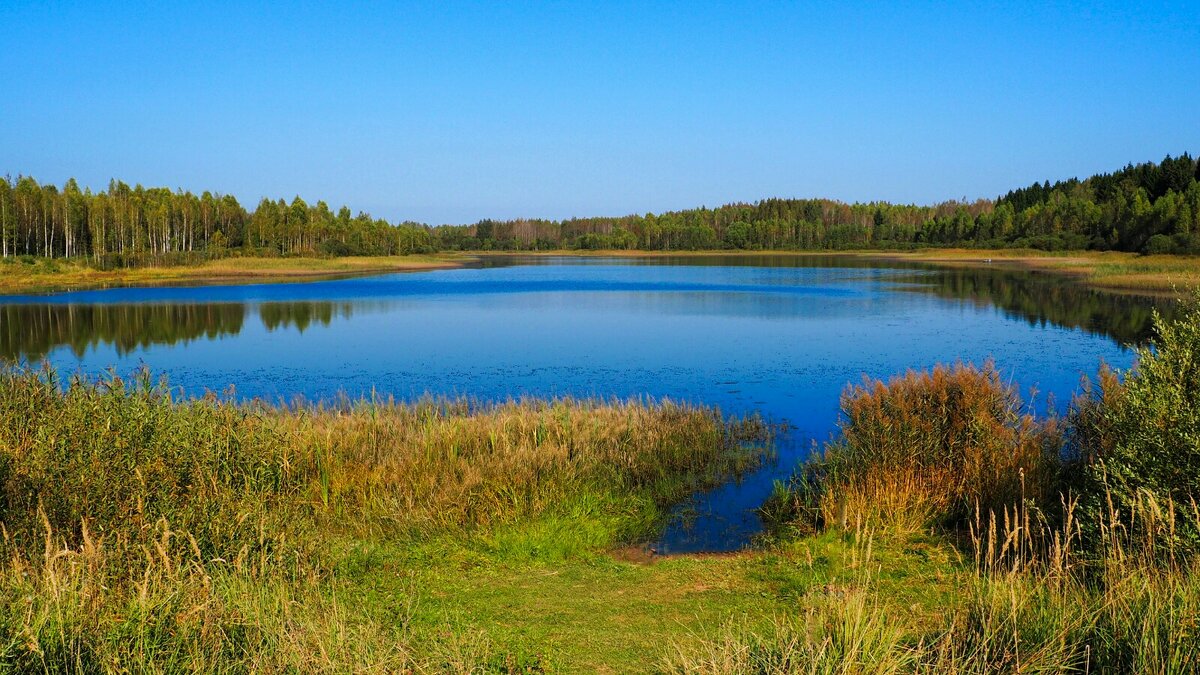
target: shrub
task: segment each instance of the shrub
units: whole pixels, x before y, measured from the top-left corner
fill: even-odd
[[[320,254],[333,257],[339,257],[352,255],[353,251],[349,245],[339,240],[331,239],[320,243],[317,248]]]
[[[1191,514],[1200,499],[1200,292],[1195,293],[1175,319],[1168,321],[1155,314],[1155,333],[1152,344],[1137,348],[1137,363],[1122,382],[1115,371],[1102,371],[1097,386],[1088,385],[1084,394],[1076,399],[1070,418],[1071,445],[1078,463],[1079,488],[1087,522],[1093,531],[1102,518],[1129,514],[1134,505],[1148,498],[1160,504],[1176,504],[1171,546],[1192,554],[1200,552],[1200,533]]]
[[[825,447],[824,456],[809,463],[790,490],[791,500],[777,492],[769,504],[768,520],[808,520],[817,527],[861,521],[903,529],[966,523],[977,507],[986,511],[1013,505],[1028,497],[1038,502],[1051,493],[1057,477],[1061,437],[1054,419],[1041,423],[1025,411],[1015,387],[1002,382],[1000,374],[990,362],[981,368],[969,365],[939,366],[928,372],[910,372],[887,383],[870,380],[848,389],[842,397],[841,437]]]
[[[1175,243],[1171,236],[1163,234],[1157,234],[1149,238],[1149,239],[1144,247],[1143,252],[1150,255],[1163,254],[1169,254],[1175,252]]]

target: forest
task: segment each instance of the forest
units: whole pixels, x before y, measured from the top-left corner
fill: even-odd
[[[0,255],[84,259],[103,269],[235,255],[296,256],[398,255],[453,250],[776,250],[908,249],[925,247],[1028,248],[1047,250],[1110,250],[1145,253],[1200,253],[1200,163],[1186,153],[1086,178],[1034,183],[989,200],[949,201],[930,206],[878,202],[849,204],[831,199],[770,199],[654,214],[548,220],[540,219],[484,220],[468,225],[430,225],[413,222],[392,223],[342,206],[335,212],[323,201],[262,199],[251,212],[229,194],[142,187],[115,180],[98,193],[70,179],[60,188],[25,176],[0,178]]]

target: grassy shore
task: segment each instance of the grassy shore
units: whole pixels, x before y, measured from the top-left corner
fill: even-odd
[[[709,602],[691,568],[623,562],[619,553],[657,531],[674,503],[760,463],[764,428],[757,420],[726,420],[712,410],[667,402],[526,401],[482,406],[456,401],[364,402],[328,408],[288,409],[215,400],[174,401],[169,390],[148,380],[61,383],[50,373],[10,370],[0,373],[0,499],[0,670],[61,672],[158,671],[341,672],[365,670],[495,670],[639,663],[676,618],[698,628],[762,597],[738,587],[736,605]],[[672,612],[649,615],[638,600],[656,597]]]
[[[0,671],[149,672],[655,672],[747,631],[767,631],[783,618],[828,611],[850,593],[880,597],[877,608],[920,630],[931,628],[972,574],[948,541],[926,537],[874,542],[867,533],[836,533],[734,554],[655,557],[637,544],[660,526],[671,503],[758,463],[763,429],[755,420],[725,420],[711,410],[668,403],[533,401],[478,407],[456,402],[364,403],[332,409],[293,410],[206,400],[176,401],[149,380],[76,383],[63,389],[49,374],[10,370],[0,377],[0,490],[5,528],[0,559]]]
[[[1048,252],[1025,249],[923,249],[915,251],[719,251],[556,251],[523,253],[519,255],[549,256],[620,257],[694,257],[735,256],[739,257],[807,255],[902,261],[948,267],[997,267],[1056,275],[1085,286],[1107,291],[1140,294],[1182,296],[1191,288],[1200,286],[1200,257],[1173,255],[1146,256],[1132,253],[1079,251],[1067,252]],[[483,252],[476,255],[513,255]]]
[[[1120,252],[1071,252],[1053,253],[1025,250],[932,249],[913,252],[897,253],[887,252],[856,254],[877,258],[912,261],[945,266],[998,266],[1060,276],[1090,287],[1109,291],[1163,295],[1184,295],[1189,289],[1200,286],[1200,257],[1172,255],[1142,255]]]
[[[151,266],[110,270],[100,270],[75,260],[32,260],[9,259],[0,263],[0,294],[46,293],[111,287],[172,285],[258,283],[310,280],[337,277],[460,267],[470,257],[456,254],[438,254],[395,257],[281,258],[234,257],[216,259],[193,265]]]

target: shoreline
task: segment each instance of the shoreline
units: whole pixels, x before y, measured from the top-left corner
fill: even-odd
[[[461,268],[475,258],[471,254],[444,254],[385,257],[305,258],[223,258],[195,265],[134,268],[105,271],[90,268],[73,261],[57,261],[64,269],[57,271],[29,270],[30,265],[19,263],[0,264],[0,295],[48,295],[75,291],[138,287],[232,285],[312,281],[405,272],[413,272]]]
[[[705,251],[583,250],[527,251],[475,251],[389,257],[302,258],[223,258],[196,265],[134,268],[105,271],[93,269],[75,261],[39,261],[33,265],[18,262],[0,263],[0,295],[38,295],[122,287],[151,287],[169,285],[227,285],[310,281],[403,272],[457,269],[486,257],[671,258],[785,256],[847,257],[867,260],[908,262],[947,268],[998,268],[1053,275],[1088,288],[1112,293],[1160,297],[1180,296],[1188,288],[1200,286],[1200,257],[1172,255],[1146,256],[1131,253],[1079,251],[1055,252],[948,248],[913,251],[864,250],[860,251],[721,250]]]
[[[778,250],[648,251],[597,250],[588,251],[472,252],[473,256],[596,257],[645,258],[727,256],[733,257],[776,256],[844,257],[880,261],[898,261],[947,268],[996,268],[1054,275],[1087,288],[1112,293],[1153,297],[1182,297],[1189,288],[1200,287],[1200,256],[1164,255],[1147,256],[1133,253],[1082,251],[1048,252],[1024,249],[975,249],[943,248],[911,251],[865,250],[831,251],[827,250],[805,251]]]
[[[1119,294],[1158,297],[1182,297],[1191,288],[1200,287],[1200,257],[1177,255],[1146,256],[1132,253],[1083,251],[1049,252],[967,249],[932,249],[919,252],[874,252],[862,256],[879,260],[898,260],[929,264],[945,268],[979,268],[996,267],[1010,270],[1053,275],[1090,289]]]

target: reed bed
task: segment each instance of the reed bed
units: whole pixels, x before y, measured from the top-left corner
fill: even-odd
[[[781,485],[763,511],[768,522],[808,531],[859,524],[902,532],[923,531],[935,526],[965,525],[974,511],[1002,508],[1026,496],[1041,501],[1054,490],[1063,438],[1056,420],[1039,420],[1027,411],[1015,387],[1005,383],[991,362],[981,367],[965,364],[938,366],[926,372],[910,372],[887,381],[869,380],[843,393],[840,437],[826,446],[821,454],[803,467],[790,486]]]
[[[0,379],[0,669],[19,671],[113,672],[121,670],[275,672],[472,668],[491,658],[485,641],[464,638],[424,644],[414,658],[401,597],[387,607],[348,606],[338,600],[340,550],[361,539],[417,545],[441,537],[463,541],[550,519],[579,525],[557,529],[560,536],[583,538],[571,551],[597,550],[645,536],[661,524],[669,506],[762,460],[764,426],[755,419],[726,420],[714,410],[666,401],[518,401],[486,406],[462,401],[376,402],[285,408],[218,399],[179,399],[165,383],[140,377],[61,381],[53,371],[7,369]]]

